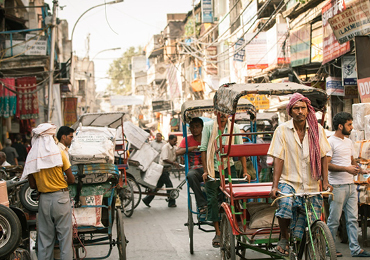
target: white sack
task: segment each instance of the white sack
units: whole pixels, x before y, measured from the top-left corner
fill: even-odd
[[[370,140],[370,115],[368,115],[364,117],[364,131],[365,129],[364,135],[365,139],[364,137],[365,140]]]
[[[150,135],[150,134],[145,131],[142,129],[136,126],[132,123],[128,121],[126,122],[123,123],[124,133],[129,143],[130,143],[136,147],[137,149],[141,149],[142,146],[146,141]]]
[[[81,208],[76,208],[74,209],[74,213],[76,220],[77,226],[85,226],[104,227],[101,221],[102,213],[102,208],[100,207],[79,207]],[[92,196],[81,197],[80,196],[82,205],[102,205],[102,203],[103,195],[94,195]]]
[[[95,127],[81,126],[76,130],[76,135],[73,139],[69,151],[70,160],[72,165],[79,164],[104,163],[114,163],[114,155],[115,143],[116,129],[104,127]]]
[[[364,118],[366,115],[370,115],[370,103],[356,103],[358,104],[353,104],[352,107],[353,125],[355,129],[360,130],[364,130],[365,128],[365,122]]]
[[[158,164],[154,162],[152,162],[145,173],[145,175],[143,179],[144,181],[145,182],[151,185],[156,186],[159,178],[160,178],[161,175],[163,170],[163,165]]]
[[[364,140],[364,131],[352,129],[351,134],[350,133],[349,137],[352,141],[354,143],[358,141],[360,141]]]
[[[158,154],[158,152],[147,143],[144,143],[141,148],[140,150],[136,150],[130,157],[131,160],[136,161],[140,163],[140,167],[139,165],[140,170],[145,171],[149,168],[150,165],[154,160]]]

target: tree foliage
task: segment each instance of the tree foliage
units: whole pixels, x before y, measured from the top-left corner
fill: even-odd
[[[108,72],[111,82],[108,86],[108,90],[111,95],[113,94],[120,95],[129,94],[131,91],[131,68],[130,70],[131,59],[133,56],[142,55],[142,47],[140,46],[136,49],[135,47],[131,47],[126,50],[121,57],[113,61],[110,65]]]

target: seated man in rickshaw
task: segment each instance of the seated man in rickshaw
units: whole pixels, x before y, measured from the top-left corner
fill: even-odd
[[[204,171],[203,170],[201,159],[201,154],[199,150],[199,146],[201,145],[202,132],[203,128],[203,121],[200,117],[196,117],[191,120],[190,125],[190,131],[192,135],[187,137],[188,147],[188,153],[189,171],[187,175],[188,182],[194,193],[197,205],[199,209],[199,214],[205,214],[207,210],[207,202],[205,197],[201,189],[201,185],[200,185],[203,180],[202,176]],[[186,152],[186,147],[185,138],[183,138],[176,152],[177,155],[184,155]]]
[[[201,145],[200,147],[202,163],[204,171],[203,175],[203,179],[205,183],[208,204],[207,205],[208,212],[207,213],[207,220],[213,222],[215,228],[216,234],[212,241],[212,245],[216,248],[220,246],[219,208],[218,201],[219,188],[220,184],[219,180],[209,180],[208,175],[213,178],[219,178],[220,176],[217,158],[215,152],[215,147],[214,143],[220,129],[223,134],[228,133],[232,123],[228,119],[227,115],[220,113],[220,125],[217,124],[217,121],[212,121],[205,123],[202,134]],[[246,157],[240,157],[243,169],[243,176],[247,178],[250,182],[251,177],[247,172]],[[236,170],[232,158],[229,158],[232,178],[236,178]],[[242,144],[242,140],[241,136],[233,136],[234,141],[233,144]],[[222,144],[227,144],[229,137],[226,136],[222,137]],[[240,131],[238,126],[234,123],[234,133],[239,133]],[[225,158],[224,169],[227,169],[227,163]],[[217,115],[216,111],[214,115]]]
[[[270,193],[271,198],[276,198],[278,191],[289,194],[293,193],[310,192],[318,192],[320,189],[320,180],[323,180],[323,190],[332,189],[328,181],[328,163],[326,155],[331,148],[323,128],[318,124],[314,110],[309,99],[296,92],[291,98],[287,107],[287,113],[293,118],[277,127],[267,154],[274,157],[274,168],[272,189]],[[294,199],[291,197],[283,198],[278,201],[278,208],[276,213],[281,231],[281,238],[276,248],[276,252],[285,256],[289,256],[289,240],[290,228],[293,229],[293,235],[299,239],[303,236],[305,224],[305,216],[301,215],[297,216],[295,208],[304,206],[301,196]],[[319,195],[311,198],[311,202],[318,217],[320,218],[323,198]]]

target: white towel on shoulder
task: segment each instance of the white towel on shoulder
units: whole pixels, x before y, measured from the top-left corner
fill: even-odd
[[[27,175],[38,172],[42,169],[47,169],[59,166],[59,167],[63,166],[61,151],[57,145],[53,137],[56,132],[56,127],[54,124],[44,123],[37,127],[32,130],[33,135],[32,142],[32,147],[28,154],[22,176],[21,180],[27,179]]]

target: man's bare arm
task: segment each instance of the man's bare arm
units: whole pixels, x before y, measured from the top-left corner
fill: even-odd
[[[35,189],[37,189],[37,187],[35,179],[33,175],[31,174],[29,175],[28,176],[28,180],[30,188]]]
[[[274,158],[274,168],[272,189],[271,190],[270,195],[272,198],[276,198],[277,193],[278,189],[278,185],[282,172],[282,171],[284,164],[284,160],[278,158]]]
[[[331,162],[332,157],[327,157],[328,165],[328,169],[332,172],[347,172],[355,176],[359,173],[359,168],[356,163],[354,164],[353,165],[354,160],[352,156],[351,158],[351,162],[352,164],[348,166],[339,166],[332,163]]]

